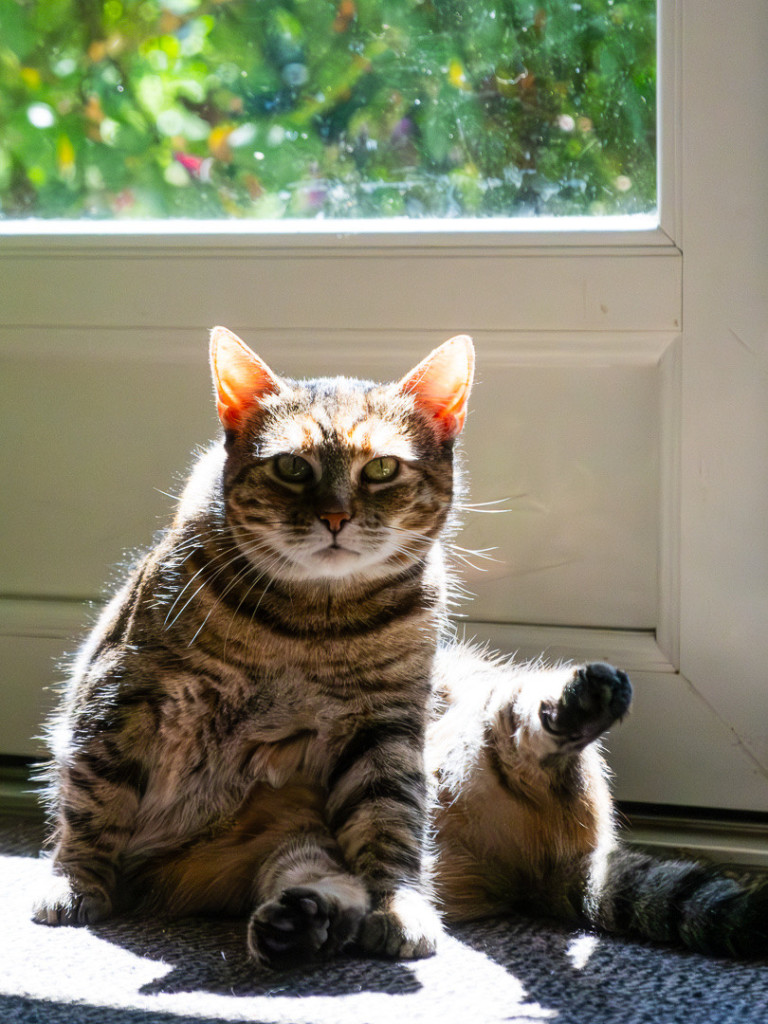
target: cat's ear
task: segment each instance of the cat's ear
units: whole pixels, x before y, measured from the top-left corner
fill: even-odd
[[[264,396],[276,392],[280,385],[279,379],[270,369],[240,338],[224,327],[218,326],[211,331],[210,344],[210,357],[212,376],[216,391],[218,415],[225,430],[237,430],[246,414],[260,403]]]
[[[444,343],[432,352],[399,382],[398,389],[413,396],[417,406],[430,415],[438,429],[448,439],[458,435],[463,428],[474,371],[474,349],[471,337],[461,334]]]

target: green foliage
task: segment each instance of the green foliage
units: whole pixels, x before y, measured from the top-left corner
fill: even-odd
[[[0,0],[0,217],[193,217],[197,218],[493,216],[639,212],[655,208],[655,0],[168,0]]]

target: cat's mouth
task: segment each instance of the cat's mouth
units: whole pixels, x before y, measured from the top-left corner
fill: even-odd
[[[359,556],[360,552],[352,548],[339,544],[335,539],[332,543],[323,547],[316,552],[316,556],[327,558],[339,558],[348,555]]]

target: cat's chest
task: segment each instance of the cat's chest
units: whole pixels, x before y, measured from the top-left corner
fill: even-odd
[[[210,680],[186,676],[167,681],[166,714],[154,741],[154,767],[142,810],[150,832],[157,818],[176,822],[174,829],[179,832],[193,832],[203,823],[233,812],[254,782],[265,781],[278,789],[297,774],[322,784],[335,757],[355,728],[361,713],[357,703],[337,700],[320,693],[299,670],[263,676],[256,682],[245,675],[219,679],[215,687]]]
[[[354,697],[325,692],[305,673],[294,667],[261,679],[253,694],[243,702],[239,738],[243,748],[243,761],[248,777],[266,779],[277,786],[298,771],[318,778],[322,777],[326,763],[347,734],[353,731],[361,713],[360,701]]]
[[[214,745],[259,739],[274,741],[310,728],[325,732],[350,703],[354,706],[355,702],[325,691],[315,683],[307,672],[298,667],[256,671],[223,665],[216,673],[181,672],[165,679],[166,709],[164,728],[170,739],[174,733],[190,736],[196,734]]]

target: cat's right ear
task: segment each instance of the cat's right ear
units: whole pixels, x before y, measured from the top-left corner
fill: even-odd
[[[218,415],[225,430],[238,430],[245,416],[255,407],[259,405],[264,397],[279,390],[279,379],[261,359],[238,337],[226,328],[218,326],[211,331],[210,344],[210,359],[212,376],[216,391]]]

